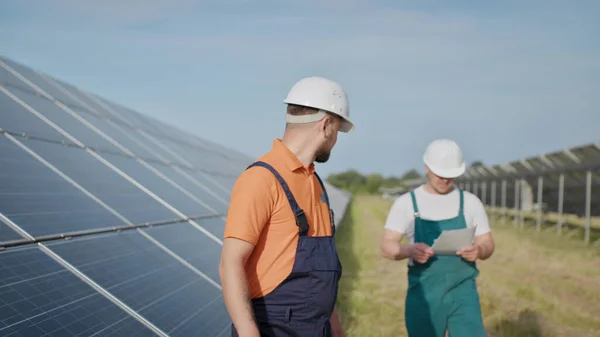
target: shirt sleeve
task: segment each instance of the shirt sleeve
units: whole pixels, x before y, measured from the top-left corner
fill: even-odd
[[[476,226],[475,237],[490,232],[491,230],[487,213],[483,204],[479,198],[473,194],[469,194],[469,206],[471,210],[473,225]]]
[[[224,238],[237,238],[256,245],[261,232],[270,218],[276,198],[276,194],[275,186],[273,182],[274,178],[269,171],[259,167],[253,167],[243,172],[236,181],[233,187],[224,232]]]
[[[393,203],[388,213],[384,228],[398,232],[403,234],[407,234],[412,220],[412,208],[408,209],[407,197],[410,198],[410,195],[404,194],[397,198]]]

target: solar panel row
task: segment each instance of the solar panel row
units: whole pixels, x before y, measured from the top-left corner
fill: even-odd
[[[542,200],[548,211],[558,212],[559,208],[560,180],[562,175],[564,199],[562,205],[562,212],[584,216],[586,209],[586,192],[587,176],[589,171],[591,192],[591,215],[600,215],[600,143],[594,143],[512,162],[501,165],[475,167],[468,170],[465,175],[460,179],[460,183],[474,190],[484,198],[486,203],[490,204],[493,197],[497,201],[501,200],[501,188],[502,180],[506,181],[506,206],[513,207],[520,202],[515,196],[515,190],[520,193],[520,187],[515,184],[515,180],[526,182],[532,189],[535,198],[541,177]],[[496,187],[492,189],[492,182],[495,182]]]
[[[0,166],[0,246],[5,249],[0,256],[0,335],[5,336],[141,336],[156,334],[174,336],[218,336],[227,334],[230,322],[222,300],[217,269],[223,225],[230,190],[237,175],[249,162],[248,158],[227,150],[3,58],[0,62]]]
[[[238,174],[251,162],[250,158],[143,115],[4,58],[0,59],[0,241],[0,336],[223,336],[229,333],[230,321],[222,300],[218,271],[221,239],[230,191]],[[342,219],[349,196],[326,183],[338,223]]]

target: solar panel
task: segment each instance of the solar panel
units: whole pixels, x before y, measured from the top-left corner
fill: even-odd
[[[2,241],[7,242],[13,241],[17,241],[22,239],[22,236],[21,236],[6,224],[2,222],[5,220],[1,220],[3,221],[0,221],[0,237]],[[0,218],[4,218],[4,215],[1,217]]]
[[[22,91],[18,88],[4,87],[4,84],[0,89],[0,105],[2,108],[0,111],[0,118],[2,118],[2,129],[7,130],[11,132],[20,134],[25,133],[40,138],[52,140],[57,142],[68,141],[69,139],[58,132],[51,127],[41,119],[30,113],[19,103],[24,101],[19,96],[36,104],[35,102],[42,101],[49,102],[31,93],[23,93],[22,95],[14,94]]]
[[[141,223],[161,221],[168,221],[178,216],[162,205],[151,196],[135,185],[131,183],[117,172],[83,149],[76,147],[64,146],[42,141],[15,138],[39,157],[46,161],[48,165],[61,172],[83,189],[96,197],[113,210],[117,212],[133,223]],[[71,221],[78,221],[74,217]]]
[[[77,103],[75,102],[68,96],[53,86],[45,80],[42,77],[39,73],[18,63],[6,58],[2,58],[2,62],[6,65],[4,69],[14,76],[17,81],[11,83],[15,83],[21,87],[30,88],[39,93],[43,92],[51,96],[57,100],[71,106],[77,106]]]
[[[251,162],[251,158],[4,58],[0,59],[0,228],[0,336],[149,336],[226,336],[230,334],[230,321],[223,302],[218,267],[223,229],[231,189],[237,177]],[[337,222],[341,222],[350,194],[338,190],[326,183]]]
[[[38,236],[82,230],[108,226],[123,226],[124,222],[53,171],[18,145],[6,137],[0,137],[0,164],[2,168],[0,176],[0,211],[7,217],[33,236]],[[1,236],[3,241],[16,239],[21,237],[15,233],[12,237]],[[29,145],[36,141],[26,140],[21,140],[20,144]],[[49,145],[55,150],[63,150],[61,145]],[[71,148],[63,151],[73,151]]]
[[[229,326],[230,322],[223,304],[220,289],[182,264],[149,240],[133,230],[122,234],[94,237],[50,244],[49,248],[131,308],[146,318],[162,331],[171,336],[190,336],[217,335]],[[218,246],[204,246],[196,245],[197,250],[211,249],[217,251]]]
[[[28,247],[0,253],[0,289],[0,335],[8,337],[27,336],[99,336],[149,336],[152,332],[142,324],[51,258],[36,247]]]
[[[220,254],[220,245],[189,224],[178,224],[170,226],[155,227],[143,230],[149,235],[156,240],[214,281],[219,284],[218,265],[214,262],[219,260]],[[223,222],[221,219],[208,219],[201,221],[201,224],[215,235],[219,235],[218,232],[222,232]]]
[[[462,177],[458,181],[463,184],[478,182],[481,187],[485,181],[489,185],[492,181],[496,181],[498,186],[496,190],[496,201],[501,199],[500,181],[505,180],[511,182],[506,185],[506,202],[508,207],[513,207],[520,202],[515,199],[515,190],[514,179],[521,179],[526,182],[528,186],[532,188],[534,201],[536,200],[538,181],[538,177],[543,177],[542,194],[542,201],[546,206],[546,210],[557,213],[559,209],[559,188],[560,174],[564,175],[564,189],[563,212],[585,216],[586,184],[586,171],[592,173],[591,187],[592,196],[591,201],[591,215],[600,215],[600,145],[596,143],[585,145],[528,158],[500,165],[472,168]]]

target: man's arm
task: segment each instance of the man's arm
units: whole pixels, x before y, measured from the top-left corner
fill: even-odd
[[[472,246],[461,250],[456,253],[468,261],[474,262],[478,259],[485,260],[491,257],[495,249],[495,245],[491,231],[489,220],[485,207],[479,198],[472,194],[468,194],[469,202],[469,207],[472,212],[472,220],[476,228],[474,243]]]
[[[484,204],[477,196],[473,195],[474,200],[473,211],[473,219],[476,229],[474,244],[477,248],[477,258],[483,260],[488,259],[492,254],[495,248],[494,241],[491,232],[491,228],[486,210]]]
[[[434,254],[429,246],[423,243],[407,244],[402,244],[401,241],[411,226],[414,219],[412,216],[412,202],[409,194],[404,194],[395,200],[389,211],[384,228],[384,233],[381,242],[381,252],[383,257],[392,260],[401,260],[410,257],[416,261],[422,263],[426,262]]]
[[[402,244],[401,242],[404,236],[404,234],[385,228],[383,236],[381,242],[381,252],[383,257],[388,259],[395,260],[401,260],[407,258],[411,256],[411,245],[407,244]]]
[[[224,239],[219,267],[222,289],[226,306],[233,323],[240,337],[258,337],[259,335],[250,301],[251,296],[245,269],[247,261],[259,239],[264,227],[271,215],[276,195],[273,180],[273,176],[269,171],[259,167],[255,167],[243,172],[236,182],[232,190],[224,234]]]
[[[475,244],[478,248],[478,259],[485,260],[489,258],[494,253],[495,247],[494,241],[491,232],[489,232],[475,237]]]
[[[404,234],[388,229],[385,229],[381,244],[382,257],[393,260],[401,260],[410,257],[420,263],[425,263],[428,259],[434,255],[433,251],[426,243],[404,244],[401,243]]]
[[[239,336],[244,337],[259,337],[260,335],[254,319],[254,314],[251,306],[249,289],[244,267],[246,262],[254,247],[254,245],[248,242],[234,238],[225,238],[223,244],[222,252],[219,267],[219,273],[222,285],[225,304],[230,316]]]

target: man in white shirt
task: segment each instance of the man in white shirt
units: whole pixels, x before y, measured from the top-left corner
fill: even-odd
[[[477,196],[454,187],[455,179],[464,173],[465,167],[461,149],[453,140],[439,139],[430,143],[425,152],[424,159],[428,182],[405,194],[395,200],[389,212],[381,245],[382,255],[386,258],[394,260],[408,259],[408,279],[409,283],[405,303],[405,316],[406,326],[409,336],[430,337],[444,337],[447,330],[451,336],[486,337],[475,280],[479,273],[475,261],[488,259],[494,251],[494,244],[485,208]],[[436,255],[430,247],[443,230],[461,229],[460,228],[475,227],[474,244],[457,252],[456,255]],[[408,240],[407,244],[400,243],[405,235]]]

